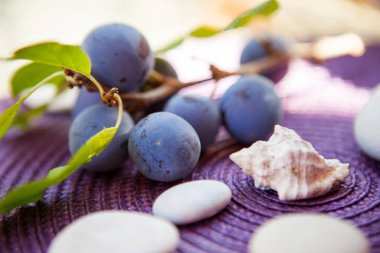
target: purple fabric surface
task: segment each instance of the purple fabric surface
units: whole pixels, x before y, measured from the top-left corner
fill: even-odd
[[[229,206],[219,214],[207,220],[186,226],[180,226],[181,234],[181,241],[178,252],[216,252],[220,253],[235,252],[246,252],[249,238],[259,225],[272,217],[289,212],[321,212],[345,219],[359,227],[369,238],[374,253],[380,253],[380,163],[369,158],[360,152],[353,138],[352,124],[354,116],[368,98],[369,91],[380,79],[380,73],[377,69],[380,56],[380,47],[371,47],[366,55],[357,61],[348,57],[328,61],[324,66],[315,66],[303,61],[297,60],[291,63],[288,75],[275,87],[283,100],[285,113],[282,124],[296,130],[302,137],[311,142],[320,153],[328,158],[335,158],[351,164],[350,175],[344,183],[325,196],[309,200],[286,202],[279,201],[275,192],[254,189],[253,181],[228,159],[228,155],[242,147],[233,145],[204,154],[190,179],[214,179],[222,181],[229,185],[233,193],[233,200]],[[99,210],[118,209],[147,212],[151,212],[152,201],[163,191],[174,184],[157,183],[146,179],[136,171],[129,160],[119,170],[104,174],[96,174],[80,170],[62,183],[47,190],[41,201],[0,216],[0,252],[45,252],[54,235],[72,221],[85,214]],[[67,135],[70,119],[67,115],[48,115],[34,123],[32,128],[26,132],[11,131],[0,143],[0,195],[2,196],[11,188],[26,181],[42,177],[49,169],[63,164],[68,160]],[[219,139],[225,139],[226,135],[222,130]]]

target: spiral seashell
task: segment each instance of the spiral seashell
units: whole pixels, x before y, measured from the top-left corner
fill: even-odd
[[[277,191],[280,200],[288,200],[307,199],[323,195],[329,192],[332,188],[345,180],[349,173],[349,163],[342,163],[336,159],[326,159],[317,152],[310,143],[302,139],[295,131],[276,124],[274,133],[268,141],[257,141],[248,148],[243,149],[230,155],[230,159],[243,169],[244,173],[253,177],[255,186],[257,188],[265,190],[272,189]]]

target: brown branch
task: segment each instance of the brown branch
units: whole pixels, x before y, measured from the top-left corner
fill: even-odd
[[[273,48],[267,45],[270,49],[269,56],[250,63],[241,65],[236,71],[230,72],[221,70],[214,65],[210,65],[211,77],[196,81],[184,83],[175,78],[165,76],[153,70],[150,74],[149,87],[146,91],[142,92],[127,93],[121,94],[122,99],[126,100],[128,110],[134,111],[144,109],[157,102],[161,101],[174,94],[181,89],[187,87],[208,81],[216,81],[232,75],[241,75],[258,74],[275,67],[284,62],[292,58],[302,58],[311,59],[319,62],[331,58],[338,57],[344,55],[360,56],[364,51],[364,43],[358,35],[352,34],[345,34],[340,36],[330,37],[326,37],[314,42],[308,43],[294,43],[287,52],[280,52],[272,50]],[[97,91],[96,87],[84,76],[69,70],[65,70],[65,74],[68,76],[68,80],[72,86],[86,86],[89,91]],[[104,87],[106,93],[112,91],[112,89]],[[217,90],[215,86],[213,93]],[[110,105],[113,101],[108,101]]]
[[[190,82],[185,83],[181,82],[177,79],[169,77],[165,77],[166,82],[157,88],[151,90],[146,92],[141,92],[127,93],[121,95],[122,98],[128,100],[132,100],[136,101],[141,104],[145,104],[145,107],[155,103],[160,101],[174,94],[181,89],[187,87],[204,82],[214,80],[213,78],[202,79],[198,81]]]
[[[174,94],[178,91],[183,88],[202,83],[208,81],[218,81],[223,78],[233,75],[257,74],[265,70],[272,68],[276,66],[281,62],[286,60],[290,57],[286,54],[277,54],[251,63],[242,65],[238,70],[233,72],[229,72],[221,70],[214,65],[210,65],[210,70],[212,74],[212,77],[196,81],[190,82],[185,83],[181,82],[177,79],[169,77],[162,77],[162,80],[165,80],[165,83],[156,88],[146,92],[139,92],[122,94],[121,97],[129,102],[129,109],[135,110],[145,106],[145,108],[155,103],[161,101],[170,96]],[[159,77],[160,73],[155,73],[156,77]],[[131,103],[132,100],[136,103]]]
[[[241,75],[258,74],[270,69],[271,69],[288,60],[292,56],[286,53],[280,53],[274,55],[263,58],[253,62],[241,65],[237,70],[230,74]]]

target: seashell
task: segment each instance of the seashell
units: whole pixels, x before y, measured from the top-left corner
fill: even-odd
[[[345,180],[349,173],[349,164],[343,163],[336,159],[326,159],[317,152],[310,143],[302,139],[295,131],[276,124],[274,133],[268,141],[258,141],[250,146],[230,155],[230,159],[242,168],[243,172],[253,177],[256,188],[265,190],[272,189],[277,191],[280,200],[288,200],[307,199],[323,195],[330,191],[333,187]]]

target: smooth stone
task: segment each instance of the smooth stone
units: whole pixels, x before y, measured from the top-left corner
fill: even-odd
[[[106,252],[119,253],[164,253],[173,252],[179,243],[180,238],[178,229],[174,225],[167,221],[147,214],[134,212],[122,211],[100,211],[81,217],[63,229],[53,240],[48,249],[48,253],[102,253]]]
[[[166,219],[178,225],[184,225],[199,221],[210,217],[221,211],[223,209],[230,203],[232,195],[230,188],[225,184],[221,182],[213,180],[198,180],[177,185],[165,191],[154,201],[153,208],[153,214]]]
[[[249,253],[256,253],[325,253],[370,253],[370,247],[367,239],[359,229],[347,222],[331,216],[321,214],[303,213],[297,213],[293,214],[287,214],[270,220],[259,228],[253,235],[249,244]]]
[[[362,151],[369,156],[375,159],[380,161],[380,114],[379,110],[380,108],[380,86],[377,86],[374,91],[368,102],[358,114],[355,120],[354,127],[354,133],[356,141]]]

